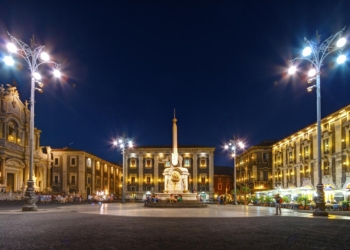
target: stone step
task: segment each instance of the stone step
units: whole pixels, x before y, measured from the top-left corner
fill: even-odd
[[[144,207],[155,208],[203,208],[207,207],[207,204],[204,203],[199,201],[192,201],[174,202],[170,203],[170,202],[161,201],[156,203],[151,202],[147,203],[144,204]]]

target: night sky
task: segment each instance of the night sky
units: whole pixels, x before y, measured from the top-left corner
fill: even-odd
[[[16,68],[8,68],[1,59],[6,55],[7,31],[28,44],[33,33],[38,44],[45,45],[51,56],[62,65],[63,78],[58,82],[48,75],[42,80],[46,84],[43,95],[36,92],[35,126],[42,130],[41,145],[56,148],[68,147],[83,150],[113,162],[121,162],[121,154],[111,145],[114,139],[124,134],[133,138],[136,146],[170,146],[172,142],[172,120],[175,107],[178,121],[178,141],[180,145],[195,145],[215,147],[215,166],[228,166],[232,164],[229,155],[223,151],[222,146],[235,135],[249,147],[265,140],[281,139],[311,124],[316,122],[316,92],[308,93],[305,75],[301,74],[292,78],[286,75],[289,60],[300,54],[304,46],[303,38],[314,39],[317,29],[323,40],[350,24],[350,1],[124,1],[31,1],[13,1],[0,1],[0,83],[5,84],[16,80],[22,101],[30,99],[30,73],[24,60],[17,58]],[[335,53],[328,56],[323,67],[321,77],[322,117],[350,104],[350,62],[340,66],[334,65]],[[344,31],[349,40],[350,27]],[[350,45],[344,49],[350,55]]]

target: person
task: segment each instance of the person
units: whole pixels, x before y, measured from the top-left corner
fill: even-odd
[[[218,195],[217,198],[217,204],[220,204],[220,199],[221,201],[220,196],[221,195]]]
[[[150,195],[146,195],[145,204],[148,204],[150,201]]]
[[[177,202],[182,202],[182,196],[181,193],[178,197]]]
[[[275,199],[276,214],[274,215],[278,215],[278,210],[280,215],[281,215],[281,198],[279,194],[276,194]]]

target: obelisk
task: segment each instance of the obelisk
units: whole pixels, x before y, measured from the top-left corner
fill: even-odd
[[[173,147],[172,160],[172,164],[173,166],[177,166],[178,162],[178,153],[177,136],[177,126],[176,124],[177,120],[175,116],[175,110],[174,108],[174,112],[173,127],[173,132],[172,130],[173,136]]]

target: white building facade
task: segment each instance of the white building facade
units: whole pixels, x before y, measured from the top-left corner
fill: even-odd
[[[317,128],[315,123],[275,143],[272,148],[273,163],[272,172],[272,179],[273,185],[276,189],[295,190],[300,190],[312,197],[318,182],[318,175],[317,158],[321,157],[322,170],[322,182],[324,186],[326,200],[348,200],[350,185],[350,170],[349,166],[350,158],[350,104],[322,119],[321,124],[322,131],[321,140],[321,156],[317,155]]]

